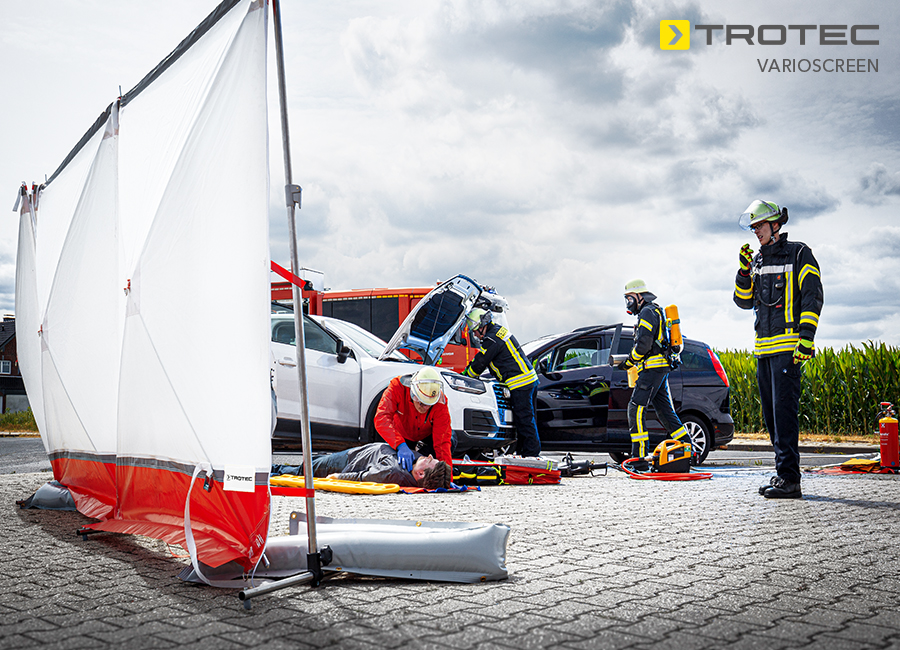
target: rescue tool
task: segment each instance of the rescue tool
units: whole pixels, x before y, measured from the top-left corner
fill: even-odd
[[[624,471],[630,478],[644,480],[684,481],[701,480],[712,478],[712,473],[691,471],[691,448],[683,442],[669,439],[662,442],[656,447],[651,458],[652,462],[648,472],[639,472],[632,469],[629,465],[642,459],[632,458],[626,460],[620,465],[611,464],[615,468]]]

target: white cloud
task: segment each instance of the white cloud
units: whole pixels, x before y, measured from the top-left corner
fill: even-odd
[[[892,196],[900,196],[900,172],[889,172],[884,164],[876,162],[871,164],[866,172],[858,177],[858,187],[853,197],[854,202],[871,205],[881,205]]]
[[[881,316],[870,309],[872,288],[897,286],[894,217],[898,203],[897,71],[887,64],[899,54],[887,37],[900,11],[885,2],[847,12],[844,3],[760,3],[725,9],[709,0],[686,3],[649,0],[571,1],[450,0],[312,4],[285,8],[285,28],[295,181],[304,187],[304,207],[298,214],[300,264],[324,271],[329,287],[422,286],[461,272],[496,287],[511,303],[510,319],[520,340],[585,325],[626,319],[621,294],[625,281],[641,276],[654,286],[662,302],[680,304],[686,333],[718,347],[750,347],[753,317],[730,302],[738,248],[752,237],[737,228],[737,215],[754,198],[773,199],[791,210],[790,235],[811,244],[822,266],[826,303],[818,343],[837,345],[873,338],[900,345],[898,293],[880,293]],[[138,3],[117,2],[111,15],[98,10],[112,6],[97,0],[86,38],[74,10],[51,33],[26,14],[3,35],[3,59],[23,69],[40,55],[42,84],[31,84],[28,110],[45,128],[13,144],[25,157],[0,161],[0,176],[11,194],[28,169],[52,170],[110,98],[109,91],[85,93],[83,89],[133,83],[191,29],[195,20],[165,27],[168,40],[148,37],[138,56],[126,58],[119,40],[102,37],[127,29],[125,17],[144,21],[149,34],[162,29]],[[756,24],[863,20],[882,24],[882,45],[858,49],[881,60],[879,73],[844,75],[759,73],[757,56],[823,56],[820,46],[773,48],[705,45],[696,33],[690,52],[662,52],[657,44],[660,19]],[[272,119],[272,255],[278,261],[287,262],[278,125]],[[63,32],[74,53],[68,59],[55,48],[24,45]],[[110,78],[90,50],[99,39],[117,68]],[[5,108],[5,123],[21,125],[24,113]],[[12,286],[8,265],[0,264],[0,288]],[[828,50],[849,57],[857,51],[849,47]],[[6,88],[16,87],[10,68]],[[877,239],[862,236],[875,228]]]

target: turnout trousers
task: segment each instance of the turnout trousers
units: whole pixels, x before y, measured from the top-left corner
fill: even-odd
[[[512,390],[510,399],[513,415],[513,421],[517,434],[517,453],[524,457],[535,457],[540,455],[541,445],[537,428],[534,402],[538,384],[537,382]]]
[[[628,406],[628,417],[633,456],[648,456],[649,434],[644,427],[644,410],[651,405],[655,409],[657,416],[671,438],[690,444],[690,439],[674,409],[668,383],[668,371],[659,369],[645,369],[639,375]]]
[[[801,390],[802,364],[793,364],[793,357],[791,353],[758,357],[757,376],[764,419],[775,453],[776,470],[779,477],[790,483],[800,483],[799,424],[799,402]]]

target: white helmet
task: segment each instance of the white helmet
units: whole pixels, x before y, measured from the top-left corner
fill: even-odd
[[[413,398],[425,405],[430,406],[438,402],[443,392],[443,383],[439,374],[433,367],[424,367],[413,375],[410,380],[410,390]]]

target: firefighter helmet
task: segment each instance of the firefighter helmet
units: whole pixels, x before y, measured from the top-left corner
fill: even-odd
[[[443,383],[439,374],[433,367],[424,367],[415,373],[410,380],[410,388],[412,396],[418,401],[428,406],[435,404],[440,399],[443,389]]]
[[[477,307],[469,311],[467,315],[467,323],[470,331],[475,331],[486,325],[490,324],[492,321],[491,312]]]
[[[655,300],[657,296],[648,290],[645,282],[641,279],[635,279],[625,284],[625,294],[633,293],[642,296],[647,302]]]
[[[787,208],[781,208],[773,202],[758,200],[754,200],[746,209],[740,217],[739,222],[740,227],[746,230],[750,230],[753,225],[766,221],[770,221],[777,222],[783,225],[788,222],[788,213]]]

